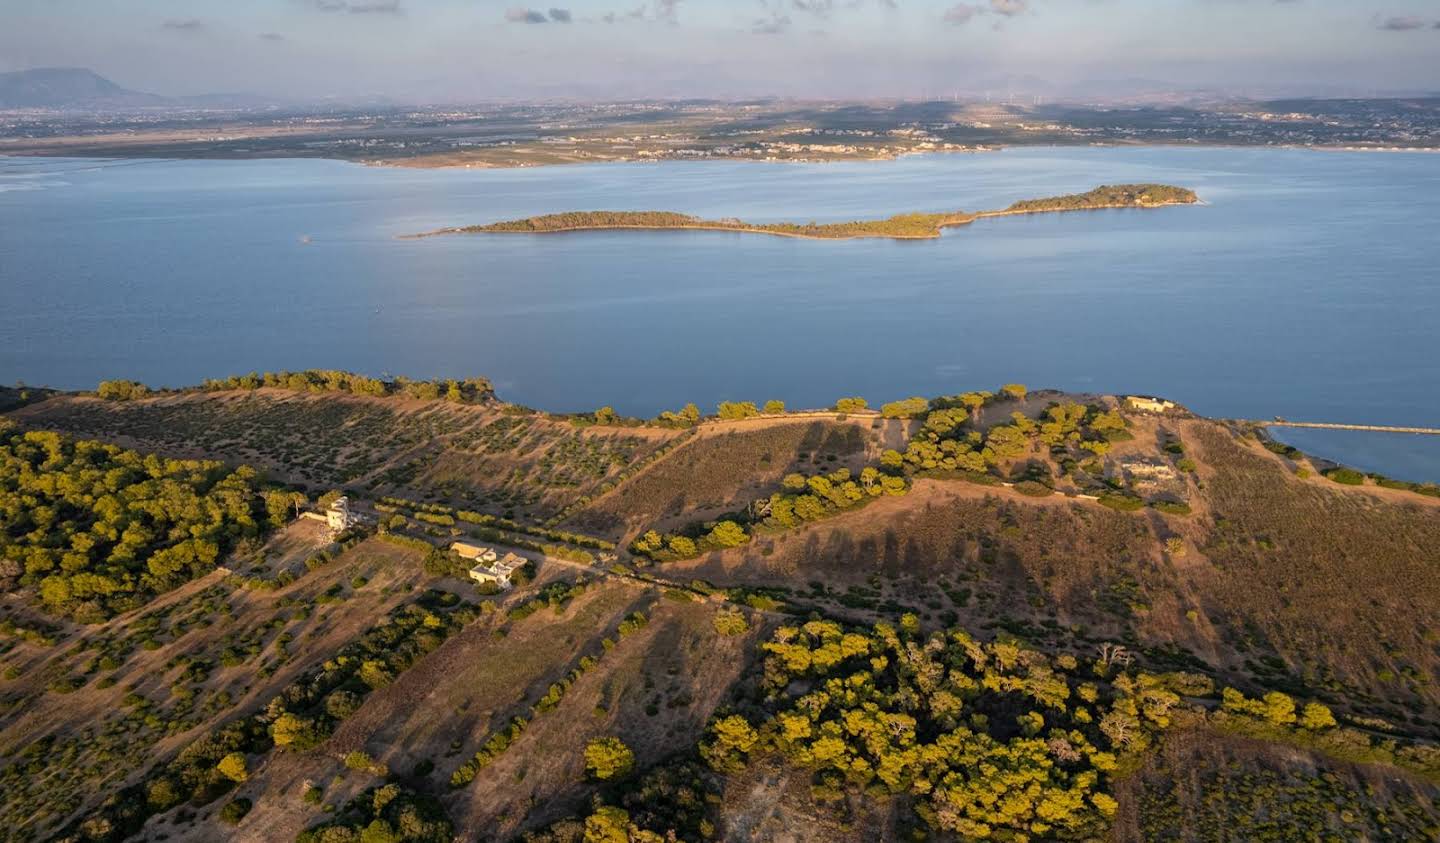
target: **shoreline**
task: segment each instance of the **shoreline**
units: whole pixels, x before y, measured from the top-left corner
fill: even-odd
[[[1263,144],[1152,142],[1091,142],[1024,144],[997,144],[979,148],[948,150],[908,150],[890,155],[796,158],[729,156],[678,158],[598,157],[582,160],[523,163],[469,162],[433,163],[426,160],[429,156],[410,158],[350,158],[330,155],[268,154],[211,155],[207,154],[131,154],[112,148],[100,150],[8,150],[0,140],[0,159],[63,159],[119,161],[329,161],[379,169],[418,170],[514,170],[606,164],[638,164],[734,162],[759,164],[808,165],[891,162],[910,157],[994,153],[1015,150],[1052,148],[1059,149],[1199,149],[1282,150],[1330,153],[1440,154],[1440,147],[1366,146],[1323,144]]]

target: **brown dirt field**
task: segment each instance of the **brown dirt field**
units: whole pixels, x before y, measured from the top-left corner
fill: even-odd
[[[20,748],[46,735],[73,735],[114,725],[130,711],[120,700],[131,691],[161,705],[161,716],[183,669],[165,666],[182,655],[214,664],[206,681],[185,685],[195,691],[197,704],[225,693],[231,700],[190,728],[170,735],[138,734],[127,739],[127,752],[100,760],[94,774],[104,779],[105,787],[90,786],[79,792],[77,808],[90,806],[210,728],[266,702],[298,674],[325,659],[408,597],[406,589],[424,578],[413,552],[372,540],[359,545],[283,590],[270,592],[238,590],[218,572],[170,592],[145,607],[85,631],[85,640],[116,639],[138,634],[132,629],[152,618],[162,618],[158,633],[163,635],[179,617],[188,616],[202,621],[152,651],[137,646],[115,671],[101,672],[116,680],[110,688],[97,688],[92,677],[83,692],[60,695],[44,689],[51,676],[78,675],[94,656],[59,644],[46,668],[28,672],[6,688],[26,699],[24,707],[0,721],[0,747]],[[255,634],[265,642],[262,654],[232,668],[220,664],[219,657],[229,640]],[[282,630],[293,637],[290,659],[276,664],[272,675],[263,678],[255,671],[260,664],[275,662],[275,631],[266,631],[265,624],[280,616],[290,618]],[[35,779],[58,789],[73,787],[78,764]],[[300,601],[314,606],[308,618],[298,619],[281,601]],[[337,585],[344,601],[315,605],[315,597]],[[207,601],[230,607],[225,612],[196,614]],[[357,590],[349,582],[358,574],[370,580]]]
[[[721,839],[735,843],[801,843],[805,841],[822,840],[838,843],[885,843],[902,839],[898,832],[893,800],[876,801],[859,794],[835,804],[819,804],[811,795],[809,773],[789,767],[780,761],[768,760],[755,763],[742,773],[728,778],[723,799]]]
[[[1198,446],[1202,479],[1214,522],[1205,550],[1214,573],[1205,584],[1205,609],[1218,626],[1225,626],[1228,647],[1243,660],[1272,651],[1282,660],[1280,679],[1301,683],[1315,693],[1347,700],[1374,715],[1404,723],[1420,708],[1433,714],[1440,701],[1435,679],[1440,672],[1435,633],[1440,595],[1440,522],[1429,499],[1408,493],[1393,502],[1383,500],[1370,490],[1297,479],[1277,456],[1239,439],[1217,425],[1190,425],[1187,438]]]
[[[751,500],[770,494],[784,475],[797,470],[812,473],[848,467],[855,472],[878,456],[885,428],[882,421],[865,417],[853,421],[772,419],[759,422],[723,422],[703,425],[695,437],[571,518],[572,525],[619,541],[650,527],[665,529],[698,520],[703,520],[746,506]]]
[[[1119,781],[1116,794],[1121,806],[1111,836],[1116,843],[1128,843],[1159,839],[1193,842],[1244,839],[1257,830],[1251,823],[1269,821],[1273,830],[1287,832],[1288,837],[1267,839],[1315,839],[1313,827],[1303,830],[1298,827],[1301,817],[1326,826],[1327,839],[1371,840],[1392,839],[1431,839],[1440,820],[1440,789],[1410,777],[1393,768],[1337,762],[1297,747],[1217,733],[1208,729],[1184,729],[1170,732],[1138,772]],[[1372,810],[1395,816],[1408,810],[1407,828],[1376,825],[1369,815]],[[1425,838],[1408,836],[1427,826],[1431,832]],[[1176,824],[1183,828],[1182,836],[1172,836]]]
[[[255,466],[278,479],[323,491],[332,488],[362,489],[372,496],[392,495],[499,513],[507,511],[540,518],[554,514],[575,498],[588,493],[680,432],[653,428],[580,428],[542,416],[506,414],[498,404],[471,405],[331,393],[313,394],[266,388],[253,391],[191,392],[126,402],[110,402],[88,397],[61,396],[17,410],[11,417],[25,425],[54,430],[175,457],[212,459]]]
[[[367,786],[368,774],[346,770],[341,761],[347,752],[363,748],[398,774],[408,775],[420,760],[429,760],[437,766],[431,778],[435,792],[448,795],[448,776],[474,753],[489,732],[523,712],[574,664],[581,650],[598,649],[598,639],[611,631],[643,596],[639,590],[617,583],[605,583],[575,598],[559,616],[547,608],[512,624],[506,638],[494,637],[495,615],[472,624],[403,674],[395,683],[372,694],[325,745],[309,753],[275,753],[239,792],[255,801],[256,809],[239,827],[238,840],[268,840],[277,834],[288,839],[321,817],[317,811],[299,801],[305,782],[312,781],[326,790],[326,801],[337,804]],[[343,785],[331,793],[331,778],[340,776]],[[526,596],[517,594],[506,599],[510,605]]]
[[[534,719],[522,738],[446,804],[466,839],[503,840],[521,831],[541,826],[572,813],[585,813],[593,787],[585,781],[583,751],[590,739],[617,736],[634,752],[640,770],[698,742],[713,710],[725,699],[751,659],[758,626],[745,636],[721,637],[713,628],[714,605],[661,600],[649,611],[650,623],[642,630],[625,637],[575,684],[555,710]]]
[[[1155,650],[1159,668],[1205,664],[1236,682],[1250,680],[1325,701],[1410,728],[1416,707],[1432,712],[1440,699],[1435,607],[1440,605],[1440,522],[1429,499],[1405,493],[1391,503],[1365,490],[1296,479],[1275,455],[1237,439],[1221,424],[1188,420],[1178,429],[1201,474],[1189,482],[1195,514],[1121,513],[1061,497],[1029,499],[1010,491],[949,481],[919,481],[912,493],[776,536],[762,536],[744,548],[660,567],[663,576],[685,582],[694,576],[721,585],[767,584],[798,589],[805,582],[823,582],[832,600],[847,589],[868,589],[871,597],[915,607],[923,616],[947,609],[972,628],[1024,629],[1031,638],[1068,628],[1073,647],[1104,638]],[[974,594],[966,606],[953,606],[943,590],[962,586]],[[1162,547],[1170,535],[1185,539],[1186,554],[1172,558]],[[1140,425],[1135,448],[1140,449],[1160,420]]]

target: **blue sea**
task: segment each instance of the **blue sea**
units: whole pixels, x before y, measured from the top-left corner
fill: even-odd
[[[489,376],[507,400],[561,412],[608,405],[630,415],[724,400],[784,399],[793,407],[821,406],[852,393],[876,401],[1017,383],[1082,391],[1161,394],[1209,416],[1440,426],[1440,155],[1263,149],[1151,148],[1040,148],[831,164],[716,162],[588,165],[509,170],[419,170],[378,168],[321,160],[203,161],[0,158],[0,381],[87,389],[106,378],[135,378],[159,387],[249,371],[320,367],[419,377]],[[469,235],[403,241],[397,235],[565,210],[656,209],[760,221],[848,220],[911,211],[974,210],[1116,182],[1164,182],[1197,189],[1205,205],[993,219],[949,231],[937,241],[810,241],[716,232],[581,233],[540,237]],[[1284,438],[1311,452],[1406,479],[1440,480],[1440,437],[1290,431]]]

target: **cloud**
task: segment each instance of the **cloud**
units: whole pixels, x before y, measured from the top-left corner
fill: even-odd
[[[568,23],[572,22],[572,14],[570,10],[562,8],[552,8],[548,10],[549,19],[554,22],[561,23]]]
[[[189,18],[187,19],[170,19],[163,22],[161,28],[167,30],[178,32],[191,33],[201,32],[205,27],[204,23],[197,19]]]
[[[754,21],[751,31],[756,34],[781,34],[787,31],[793,23],[791,17],[777,12],[772,12],[769,18],[759,18]]]
[[[283,41],[287,40],[283,34],[272,32],[265,32],[263,33],[259,33],[257,37],[263,40],[275,42]]]
[[[402,15],[404,11],[399,0],[364,0],[364,2],[349,2],[349,0],[301,0],[305,5],[317,11],[328,13],[344,13],[360,15],[368,14],[383,15]]]
[[[352,14],[378,14],[399,15],[403,13],[398,0],[376,0],[375,2],[353,3],[348,5],[348,12]]]
[[[601,22],[612,24],[633,21],[653,20],[674,25],[678,23],[678,6],[682,0],[654,0],[653,3],[643,4],[627,11],[606,13],[598,18]]]
[[[510,23],[539,24],[545,24],[548,19],[544,13],[536,10],[519,7],[511,7],[505,11],[505,20]]]
[[[834,9],[835,5],[834,0],[792,0],[793,7],[796,11],[813,15],[823,18],[828,17]]]
[[[978,14],[982,14],[984,10],[975,4],[961,2],[946,10],[942,18],[943,22],[955,26],[961,26],[969,22]]]
[[[1383,19],[1377,23],[1378,28],[1389,31],[1407,31],[1425,28],[1426,24],[1421,18],[1412,16],[1393,16]]]
[[[991,14],[1006,18],[1011,18],[1030,12],[1029,0],[989,0],[988,5],[977,2],[960,2],[948,8],[942,15],[942,22],[954,26],[963,26],[979,16]],[[999,28],[999,21],[995,26]]]

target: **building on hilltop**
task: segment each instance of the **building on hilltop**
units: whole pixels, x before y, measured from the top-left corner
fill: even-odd
[[[506,553],[504,557],[489,563],[480,563],[471,568],[469,572],[470,577],[478,584],[493,584],[504,590],[510,589],[514,584],[511,578],[513,573],[524,566],[528,560],[513,553]]]
[[[333,534],[339,534],[361,523],[361,517],[352,511],[349,506],[348,496],[341,496],[334,501],[327,510],[325,514],[327,525]]]
[[[466,560],[484,564],[492,564],[500,559],[494,549],[457,541],[450,546],[450,550],[455,553],[461,558]]]
[[[334,501],[324,512],[307,511],[300,514],[301,518],[325,523],[332,538],[354,527],[361,525],[365,520],[364,516],[352,510],[347,497],[341,496]]]
[[[1178,405],[1173,402],[1163,399],[1145,396],[1127,396],[1125,400],[1127,405],[1132,409],[1155,413],[1164,413],[1170,410],[1177,409]]]

